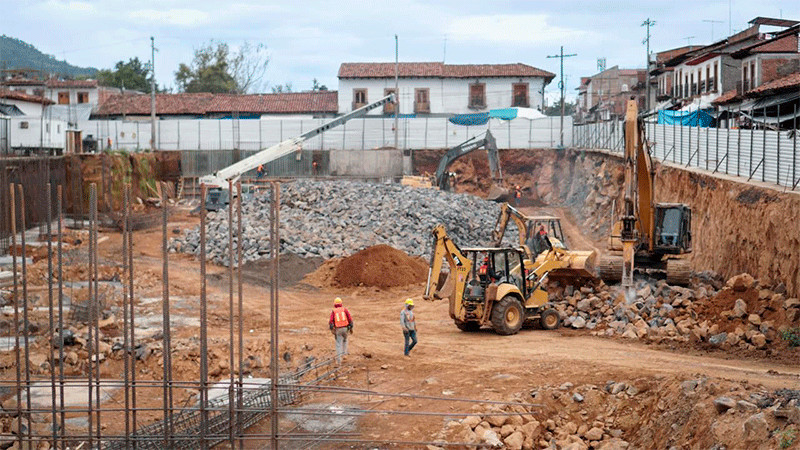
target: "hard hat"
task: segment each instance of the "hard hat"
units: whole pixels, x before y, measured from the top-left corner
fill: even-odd
[[[334,304],[337,305],[341,305],[342,303],[342,299],[338,297],[336,299],[335,297]]]
[[[415,305],[414,304],[413,299],[409,298],[405,300],[405,304],[411,306]]]

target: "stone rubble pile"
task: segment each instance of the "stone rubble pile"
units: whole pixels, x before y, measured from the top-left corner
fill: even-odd
[[[330,258],[350,255],[368,246],[386,244],[412,255],[428,255],[431,247],[431,229],[440,222],[444,224],[450,237],[459,245],[468,246],[487,245],[491,238],[491,231],[499,213],[499,204],[470,195],[445,192],[432,189],[406,187],[395,183],[378,184],[353,181],[323,181],[300,180],[281,185],[281,206],[280,213],[281,253],[292,253],[302,257]],[[270,193],[260,193],[243,201],[243,258],[245,262],[269,257],[269,231]],[[228,211],[208,213],[207,244],[208,259],[224,265],[228,264]],[[172,240],[170,250],[199,254],[199,228],[195,228]],[[505,233],[508,244],[513,243],[513,233]]]
[[[728,350],[736,347],[747,350],[764,349],[781,338],[780,333],[796,325],[800,316],[800,300],[786,297],[782,284],[773,289],[759,288],[757,281],[747,274],[736,275],[724,283],[710,274],[699,274],[690,288],[669,285],[663,280],[637,280],[635,293],[626,293],[622,287],[602,284],[577,288],[567,286],[550,295],[562,319],[563,327],[592,330],[593,335],[616,336],[632,339],[643,339],[656,342],[667,341],[700,342]],[[725,304],[725,299],[735,299],[730,309],[715,312],[714,308]],[[758,299],[748,311],[748,303],[740,297]]]

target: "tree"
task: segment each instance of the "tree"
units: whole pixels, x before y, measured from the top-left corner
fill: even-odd
[[[282,85],[272,86],[271,89],[272,93],[289,93],[293,92],[292,89],[292,84],[289,82],[287,82]]]
[[[544,113],[548,116],[561,116],[561,98],[552,105],[547,107],[546,106]],[[565,102],[565,106],[564,111],[565,116],[569,116],[573,114],[576,104],[569,102]]]
[[[120,61],[116,63],[114,69],[107,69],[99,70],[97,74],[97,78],[100,85],[121,88],[146,92],[150,92],[150,72],[143,62],[137,57],[129,58],[128,62]]]
[[[314,78],[313,81],[312,91],[326,91],[328,90],[327,86],[320,84],[316,78]]]
[[[187,92],[235,93],[242,94],[259,87],[267,68],[269,58],[266,52],[266,48],[263,44],[253,45],[246,42],[233,54],[226,43],[216,43],[212,41],[194,51],[194,58],[190,65],[181,63],[175,74],[176,82],[180,91]]]

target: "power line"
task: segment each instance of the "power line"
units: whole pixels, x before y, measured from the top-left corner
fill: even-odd
[[[564,51],[563,46],[560,46],[560,54],[556,55],[548,55],[547,58],[560,58],[560,77],[559,86],[561,94],[560,134],[560,147],[563,148],[564,146],[564,136],[563,125],[565,109],[565,99],[564,101],[565,93],[564,77],[563,62],[565,57],[573,57],[578,55],[576,53],[564,55]]]
[[[646,74],[645,78],[646,84],[646,89],[645,110],[649,112],[650,100],[650,40],[651,36],[650,29],[651,27],[656,25],[656,21],[648,18],[640,25],[646,27],[646,36],[642,43],[646,45],[647,50],[646,69]]]

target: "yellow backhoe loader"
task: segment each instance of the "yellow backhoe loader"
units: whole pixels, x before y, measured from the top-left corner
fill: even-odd
[[[500,247],[509,221],[513,220],[517,227],[519,235],[519,245],[525,250],[526,256],[530,263],[526,263],[526,267],[535,267],[547,261],[560,265],[551,271],[550,278],[562,280],[580,285],[587,280],[596,278],[594,274],[594,266],[597,255],[595,251],[577,251],[568,249],[559,218],[554,216],[527,216],[509,204],[504,202],[501,206],[501,211],[492,232],[492,246]]]
[[[525,254],[523,249],[490,247],[460,249],[447,235],[444,226],[440,224],[435,227],[432,233],[434,239],[427,283],[424,298],[448,296],[449,300],[449,314],[458,328],[464,331],[475,331],[484,326],[491,326],[499,335],[515,335],[524,325],[537,323],[544,329],[555,329],[560,325],[559,313],[551,307],[544,283],[551,271],[560,265],[554,261],[547,261],[531,269],[524,266]],[[443,264],[443,259],[447,261],[450,273],[442,291],[435,292]]]
[[[598,269],[599,277],[608,282],[621,282],[625,286],[633,286],[633,274],[635,270],[656,270],[666,272],[666,279],[669,284],[684,285],[690,283],[691,267],[688,261],[678,256],[690,253],[692,249],[691,220],[691,209],[688,205],[677,203],[655,203],[655,169],[646,143],[644,125],[639,115],[636,100],[628,100],[624,126],[625,151],[624,156],[625,171],[623,188],[624,196],[621,215],[613,224],[609,238],[609,254],[600,259]]]

